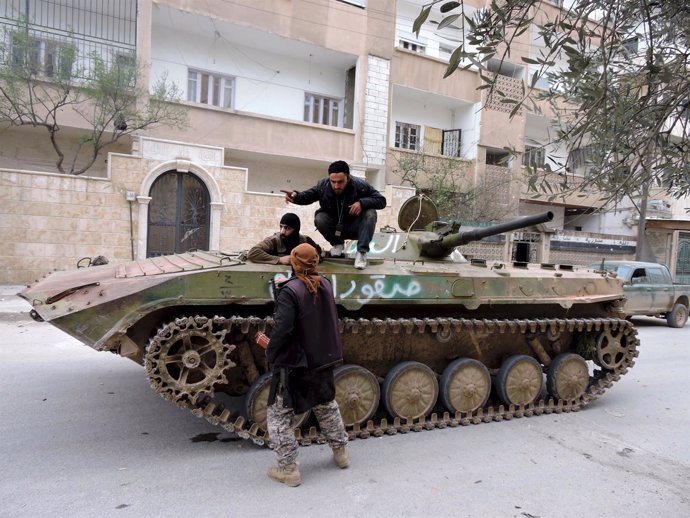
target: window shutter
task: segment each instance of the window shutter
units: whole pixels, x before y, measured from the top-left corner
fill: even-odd
[[[424,145],[423,149],[425,153],[430,154],[435,154],[439,155],[442,154],[442,150],[443,130],[441,129],[429,127],[424,127]]]

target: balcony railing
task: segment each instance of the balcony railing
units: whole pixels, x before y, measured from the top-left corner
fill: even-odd
[[[29,2],[22,0],[7,0],[0,5],[0,63],[18,65],[28,63],[49,78],[58,68],[63,73],[69,72],[75,75],[85,77],[89,72],[91,60],[94,55],[98,55],[106,66],[130,64],[135,63],[137,0],[120,0],[116,2],[105,0],[92,0],[88,2],[42,0]],[[17,34],[21,30],[29,48],[23,57],[16,49]],[[69,54],[73,56],[70,63],[59,62],[59,54]],[[66,48],[74,49],[71,53],[60,52]]]

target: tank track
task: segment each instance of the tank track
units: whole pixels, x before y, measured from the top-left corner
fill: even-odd
[[[537,319],[511,320],[431,318],[417,319],[358,319],[344,318],[339,321],[341,333],[400,333],[411,334],[450,328],[457,332],[533,333],[554,330],[592,333],[593,338],[601,333],[622,332],[626,338],[624,357],[614,369],[608,371],[596,366],[586,390],[578,399],[566,401],[549,398],[524,406],[494,404],[472,412],[436,413],[415,420],[382,418],[377,422],[370,420],[364,425],[349,426],[348,434],[350,440],[453,427],[547,414],[578,411],[602,394],[633,366],[638,353],[639,341],[637,331],[629,321],[612,318],[580,319]],[[258,445],[266,445],[267,437],[257,424],[248,422],[243,416],[224,407],[222,403],[214,399],[213,390],[205,390],[202,395],[189,398],[182,397],[150,372],[152,362],[146,361],[151,387],[165,399],[207,421]],[[198,327],[207,326],[207,321],[228,331],[233,328],[247,336],[250,331],[271,329],[273,318],[245,317],[195,317],[181,317],[158,331],[151,340],[149,349],[170,336],[170,326],[188,329],[195,321]],[[300,446],[325,443],[323,435],[313,426],[295,430]],[[224,378],[221,373],[217,382],[222,383]]]

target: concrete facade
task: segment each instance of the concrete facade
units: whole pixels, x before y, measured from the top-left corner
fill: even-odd
[[[26,283],[54,269],[73,268],[81,258],[103,255],[115,262],[146,257],[152,186],[166,172],[192,173],[208,190],[208,248],[231,252],[243,250],[276,230],[280,216],[290,210],[300,215],[304,230],[323,244],[313,226],[314,207],[285,206],[280,189],[304,190],[324,176],[329,163],[340,158],[350,163],[353,174],[365,178],[387,196],[390,205],[379,213],[379,226],[396,226],[397,207],[414,192],[394,171],[401,156],[426,155],[429,163],[454,162],[463,189],[485,189],[506,218],[552,210],[556,216],[550,230],[582,231],[583,246],[605,234],[634,236],[634,221],[625,215],[596,216],[582,213],[599,205],[597,193],[554,200],[526,192],[524,169],[518,158],[498,165],[494,156],[508,145],[522,153],[528,141],[545,141],[549,120],[521,112],[511,119],[505,107],[476,89],[481,82],[476,70],[460,70],[443,80],[453,41],[457,41],[457,28],[438,29],[438,5],[418,36],[411,33],[413,20],[424,2],[420,0],[370,0],[358,3],[324,0],[302,2],[238,0],[234,1],[126,0],[101,13],[92,5],[88,21],[103,16],[117,18],[119,10],[136,6],[126,25],[136,29],[125,41],[140,64],[139,81],[150,87],[164,77],[178,85],[188,120],[183,128],[153,127],[112,144],[87,173],[78,177],[56,174],[56,156],[42,128],[10,127],[0,121],[0,236],[6,245],[0,253],[0,283]],[[467,255],[510,261],[518,247],[529,248],[532,258],[585,264],[607,251],[593,246],[586,252],[571,243],[550,252],[526,238],[521,246],[510,236],[501,244],[472,244]],[[516,98],[531,69],[518,63],[537,52],[532,32],[523,33],[509,69],[500,71],[502,92]],[[67,150],[75,148],[86,126],[78,113],[64,110],[59,137]],[[0,23],[9,31],[27,4],[18,0],[7,0],[0,11]],[[399,142],[399,124],[418,130],[416,146]],[[122,51],[121,41],[110,41],[104,33],[101,50],[105,57]],[[450,156],[444,148],[445,134],[458,134],[457,146]],[[546,154],[562,160],[567,151],[553,147]],[[468,9],[484,7],[486,0],[466,2]],[[545,16],[557,6],[544,4]],[[627,253],[627,245],[616,248],[615,253]],[[682,211],[683,207],[674,202],[672,211]]]

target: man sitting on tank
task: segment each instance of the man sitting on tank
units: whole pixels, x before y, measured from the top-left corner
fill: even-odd
[[[369,245],[374,233],[377,219],[376,211],[385,208],[387,199],[364,179],[350,176],[349,165],[344,161],[340,160],[332,163],[328,169],[328,177],[321,180],[313,187],[304,191],[284,191],[286,202],[301,205],[307,205],[318,201],[320,206],[315,215],[315,226],[324,237],[332,246],[330,253],[331,257],[339,257],[343,255],[345,239],[357,239],[357,249],[354,265],[356,269],[364,269],[367,265],[366,255],[369,251]]]
[[[301,222],[299,216],[293,213],[285,213],[280,220],[280,231],[264,239],[248,251],[247,259],[252,262],[267,264],[275,264],[290,265],[290,254],[296,246],[303,243],[307,243],[314,247],[320,256],[322,251],[319,245],[314,242],[310,237],[300,234]]]

